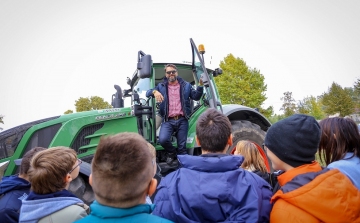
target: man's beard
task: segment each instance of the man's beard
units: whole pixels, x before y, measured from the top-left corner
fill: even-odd
[[[168,81],[171,82],[175,82],[177,80],[177,76],[169,76]]]

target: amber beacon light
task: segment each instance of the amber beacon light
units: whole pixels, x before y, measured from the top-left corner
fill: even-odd
[[[206,53],[205,52],[205,48],[203,44],[200,44],[198,47],[199,52],[202,54]]]

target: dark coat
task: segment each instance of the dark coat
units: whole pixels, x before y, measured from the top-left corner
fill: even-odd
[[[256,170],[252,172],[256,174],[259,176],[267,182],[268,182],[273,189],[273,193],[276,193],[280,188],[280,186],[277,179],[277,176],[281,174],[282,172],[267,173],[261,172],[260,170]]]
[[[0,183],[0,216],[1,222],[5,222],[10,223],[12,222],[17,223],[19,220],[20,209],[22,204],[22,200],[28,196],[31,186],[29,182],[17,176],[9,176],[7,177],[3,177]]]
[[[191,112],[191,107],[190,103],[191,103],[190,99],[195,100],[197,100],[196,101],[200,99],[203,93],[203,88],[202,86],[198,86],[196,90],[192,88],[191,84],[185,81],[181,78],[177,76],[177,79],[181,87],[180,90],[181,99],[181,103],[182,109],[186,118],[189,119]],[[162,83],[160,83],[153,89],[151,89],[146,92],[146,96],[148,97],[153,96],[153,91],[156,90],[160,92],[163,96],[164,98],[163,102],[160,103],[160,113],[161,117],[165,118],[165,121],[167,121],[168,115],[168,105],[169,107],[168,98],[168,79],[165,77]]]

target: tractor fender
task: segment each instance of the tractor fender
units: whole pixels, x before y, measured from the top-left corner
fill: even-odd
[[[271,125],[271,123],[267,120],[268,119],[256,110],[255,109],[240,105],[234,104],[229,104],[227,105],[223,105],[223,114],[227,116],[228,117],[230,121],[239,120],[243,120],[248,121],[257,125],[264,131],[266,132]]]

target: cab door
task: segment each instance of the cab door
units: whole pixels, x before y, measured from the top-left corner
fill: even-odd
[[[153,66],[152,62],[151,55],[148,55],[141,51],[139,51],[138,56],[138,69],[134,74],[131,82],[132,90],[132,109],[133,115],[137,116],[138,124],[138,132],[149,142],[153,144],[156,143],[156,139],[155,134],[156,134],[155,117],[155,107],[151,98],[146,98],[146,92],[154,87],[154,81]]]
[[[199,51],[191,37],[190,40],[192,51],[192,67],[194,75],[194,78],[199,82],[200,78],[202,78],[204,85],[206,95],[205,96],[208,101],[211,108],[214,108],[222,110],[221,105],[220,99],[215,87],[214,88],[215,84],[213,78],[209,74],[205,66],[203,57],[204,51],[203,53],[199,53]]]

